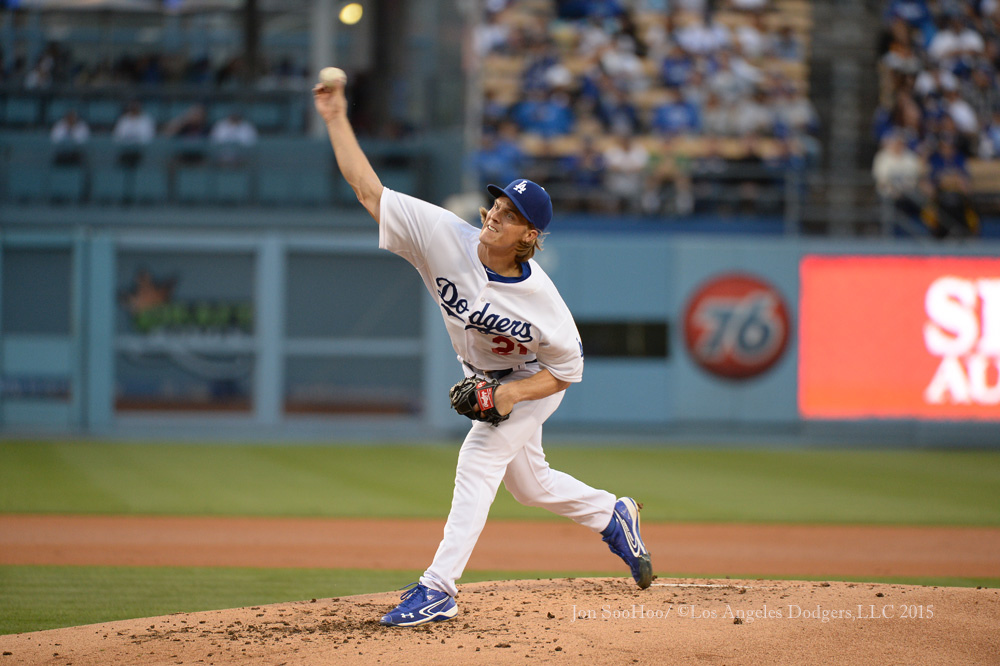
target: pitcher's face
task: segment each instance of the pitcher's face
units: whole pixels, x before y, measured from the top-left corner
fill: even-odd
[[[516,248],[521,242],[528,242],[538,235],[537,230],[533,229],[524,219],[508,197],[498,197],[494,202],[493,206],[488,212],[479,236],[480,243],[492,249],[501,250],[508,248]]]

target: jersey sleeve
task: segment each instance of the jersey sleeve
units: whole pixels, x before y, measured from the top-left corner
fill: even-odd
[[[576,383],[582,381],[583,365],[583,350],[581,340],[573,318],[567,312],[566,316],[558,327],[550,334],[544,336],[537,351],[537,356],[540,364],[548,370],[557,379],[572,383]]]
[[[438,225],[450,215],[446,210],[427,202],[405,194],[384,188],[380,202],[379,247],[401,256],[419,268],[427,254],[431,239]]]

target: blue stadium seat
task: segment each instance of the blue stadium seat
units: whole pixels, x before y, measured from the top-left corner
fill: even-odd
[[[85,189],[86,175],[82,167],[53,167],[48,174],[48,199],[54,203],[79,203],[83,198]]]
[[[90,168],[90,200],[95,203],[104,205],[123,202],[127,194],[125,172],[117,163],[117,158],[119,147],[108,134],[101,132],[92,132],[90,140],[87,145],[87,163]]]
[[[388,168],[379,170],[378,174],[382,184],[392,190],[408,194],[412,194],[416,192],[416,179],[414,171],[411,169]]]
[[[175,100],[168,103],[164,101],[160,105],[159,119],[163,122],[167,122],[183,114],[191,107],[193,103],[187,100]]]
[[[77,98],[54,98],[47,104],[45,114],[45,121],[46,125],[50,126],[63,118],[68,111],[75,110],[80,117],[87,120],[83,101]]]
[[[4,112],[4,124],[12,126],[17,126],[34,125],[38,124],[40,115],[41,105],[38,99],[31,97],[24,97],[10,96],[6,101]]]
[[[169,197],[169,177],[165,168],[158,166],[147,166],[138,168],[132,174],[126,173],[126,179],[133,179],[132,190],[132,196],[136,202],[148,204],[159,204],[167,201]]]
[[[94,100],[89,102],[86,108],[85,117],[92,129],[109,128],[113,126],[122,112],[122,106],[120,102],[112,100]]]
[[[244,105],[231,102],[216,102],[211,105],[208,111],[208,119],[209,123],[213,124],[235,112],[242,112]]]
[[[191,204],[204,204],[211,200],[214,187],[214,170],[203,167],[182,167],[175,170],[174,191],[176,200],[180,203]]]
[[[225,203],[248,204],[251,197],[251,173],[246,169],[240,168],[238,169],[220,169],[215,174],[215,186],[212,198],[215,202]]]
[[[125,169],[126,198],[145,204],[158,204],[168,201],[170,197],[170,183],[169,160],[171,146],[170,141],[162,138],[158,138],[143,148],[143,157],[136,169]]]
[[[256,194],[258,202],[263,205],[284,205],[293,204],[296,199],[296,184],[299,177],[297,173],[285,169],[267,170],[258,179]]]
[[[44,199],[46,195],[45,186],[48,169],[47,165],[23,164],[8,170],[7,193],[9,199],[19,203],[36,202]]]
[[[127,174],[125,170],[111,166],[94,168],[91,174],[91,200],[96,203],[107,204],[119,204],[125,201],[126,195]]]
[[[330,203],[334,188],[334,184],[328,172],[322,169],[312,169],[298,172],[296,182],[295,203],[308,206],[322,205]]]
[[[170,109],[166,103],[159,99],[145,99],[141,101],[143,110],[154,119],[155,123],[159,126],[168,121],[173,117],[169,114]],[[186,104],[184,108],[188,106]]]
[[[288,105],[286,122],[285,126],[287,132],[294,134],[302,133],[305,130],[306,120],[309,110],[304,103],[294,101]]]
[[[286,113],[283,105],[276,102],[257,102],[250,105],[246,112],[247,118],[260,132],[270,132],[284,129],[286,117]]]

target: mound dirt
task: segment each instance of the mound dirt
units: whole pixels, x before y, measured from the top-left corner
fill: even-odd
[[[711,579],[657,579],[648,590],[638,590],[629,578],[581,578],[473,583],[460,586],[458,617],[450,621],[409,629],[380,627],[378,618],[399,601],[396,593],[310,600],[231,610],[181,614],[13,635],[0,636],[0,666],[19,664],[87,665],[123,664],[359,664],[431,663],[440,665],[537,663],[556,664],[779,664],[996,664],[1000,648],[1000,591],[994,589],[948,588],[862,583]]]

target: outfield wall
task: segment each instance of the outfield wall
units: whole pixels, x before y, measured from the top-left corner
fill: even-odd
[[[439,310],[407,263],[377,249],[376,232],[303,225],[252,230],[235,224],[230,228],[41,227],[4,229],[0,259],[0,417],[5,434],[48,432],[169,437],[181,431],[199,437],[400,436],[459,432],[466,424],[448,409],[446,391],[461,374],[440,323]],[[569,436],[634,434],[689,441],[873,442],[891,444],[1000,445],[1000,245],[985,242],[963,245],[865,239],[838,241],[766,236],[685,235],[648,231],[573,231],[568,219],[539,256],[580,323],[587,355],[585,380],[569,390],[549,429]]]
[[[665,316],[669,326],[669,353],[666,359],[588,359],[585,383],[593,385],[570,391],[555,420],[564,423],[593,421],[593,415],[614,414],[614,420],[701,438],[801,442],[871,441],[898,444],[1000,444],[1000,298],[1000,248],[996,245],[933,245],[869,239],[845,241],[733,237],[572,237],[554,242],[555,278],[577,318]],[[951,346],[952,363],[926,343],[929,330]],[[940,292],[940,279],[957,281],[958,293]],[[934,314],[927,295],[938,284]],[[924,397],[936,380],[930,401]]]

